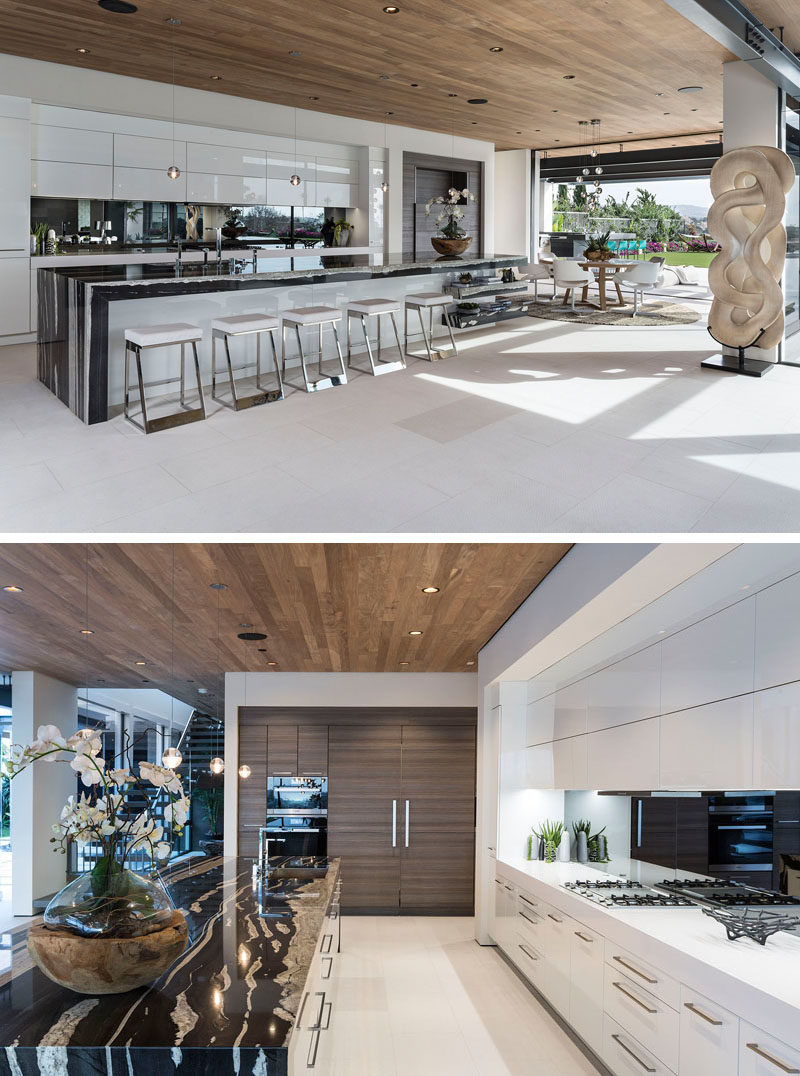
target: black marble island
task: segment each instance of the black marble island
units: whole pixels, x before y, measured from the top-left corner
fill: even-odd
[[[189,946],[172,968],[153,985],[123,994],[95,997],[76,994],[51,982],[30,960],[26,947],[27,926],[3,935],[0,944],[6,964],[0,980],[0,1075],[12,1076],[288,1076],[298,1013],[313,1006],[306,996],[319,961],[320,937],[333,954],[338,942],[326,935],[330,923],[338,941],[337,859],[282,860],[273,856],[267,887],[253,882],[253,858],[201,858],[175,865],[163,873],[164,884],[189,923]],[[307,1042],[303,1041],[301,1061],[305,1070]]]
[[[44,268],[38,270],[38,378],[84,422],[91,424],[105,421],[121,410],[123,395],[124,332],[127,328],[182,322],[200,325],[205,334],[199,348],[203,384],[210,384],[210,322],[218,317],[257,312],[280,316],[281,311],[302,306],[325,305],[344,309],[347,302],[365,298],[391,298],[402,302],[408,292],[441,290],[462,272],[491,272],[523,263],[524,256],[508,256],[412,259],[402,255],[345,255],[320,257],[316,266],[304,260],[297,269],[290,257],[265,272],[253,272],[251,263],[240,267],[241,272],[218,271],[216,265],[191,264],[171,271],[162,265],[81,266]]]

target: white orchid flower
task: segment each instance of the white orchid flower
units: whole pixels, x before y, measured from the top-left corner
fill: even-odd
[[[76,754],[70,763],[71,768],[80,774],[81,780],[84,785],[89,786],[97,784],[103,781],[102,769],[103,770],[106,762],[101,758],[91,758],[84,754]]]
[[[165,818],[172,826],[183,826],[188,819],[189,813],[189,801],[186,796],[182,796],[181,798],[167,805],[165,809]]]
[[[156,859],[162,861],[168,859],[171,853],[171,846],[166,842],[160,842],[155,846],[154,853]]]
[[[113,769],[108,771],[108,778],[113,784],[118,786],[132,782],[134,779],[128,768],[121,768]]]

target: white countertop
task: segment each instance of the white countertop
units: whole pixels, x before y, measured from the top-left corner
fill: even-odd
[[[108,253],[70,254],[31,256],[31,268],[73,267],[83,265],[114,265],[160,263],[174,263],[177,257],[177,251],[112,251]],[[334,256],[370,254],[377,252],[369,247],[333,247],[297,248],[293,250],[270,247],[256,247],[259,261],[271,259],[288,259],[318,258],[322,256]],[[240,250],[223,250],[223,261],[233,258],[252,258],[253,248],[244,248]],[[201,262],[205,259],[202,251],[191,250],[182,252],[182,260],[186,263]],[[209,250],[207,259],[212,263],[216,258],[215,250]]]
[[[730,943],[723,927],[697,908],[669,908],[613,909],[602,907],[563,888],[563,882],[622,875],[585,864],[518,860],[496,862],[497,874],[546,901],[617,944],[631,950],[660,969],[795,1048],[800,1050],[800,937],[780,932],[769,938],[764,946],[746,938]]]

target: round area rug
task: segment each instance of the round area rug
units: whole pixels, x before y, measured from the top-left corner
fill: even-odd
[[[644,304],[640,304],[640,313],[634,318],[632,304],[622,307],[610,305],[605,312],[593,307],[576,305],[575,314],[569,306],[563,306],[559,303],[537,303],[529,305],[528,312],[529,317],[591,325],[624,326],[639,328],[645,328],[651,326],[669,326],[693,324],[701,320],[701,312],[679,304],[658,300],[646,300]]]

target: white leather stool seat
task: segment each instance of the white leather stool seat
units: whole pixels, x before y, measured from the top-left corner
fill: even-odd
[[[301,325],[306,324],[316,324],[342,320],[342,315],[339,309],[322,306],[301,308],[284,311],[281,316],[284,322]]]
[[[377,299],[366,299],[348,304],[346,311],[361,314],[375,314],[399,312],[401,305],[393,300]]]
[[[201,340],[203,334],[200,327],[186,323],[154,325],[136,329],[126,329],[125,334],[125,340],[139,347],[148,347],[195,342]]]
[[[405,301],[407,306],[420,307],[424,307],[442,305],[454,302],[453,296],[442,293],[413,293],[406,296]]]
[[[279,321],[277,317],[258,314],[246,314],[219,318],[212,321],[211,326],[212,331],[217,331],[231,335],[254,332],[273,330],[279,328]]]

